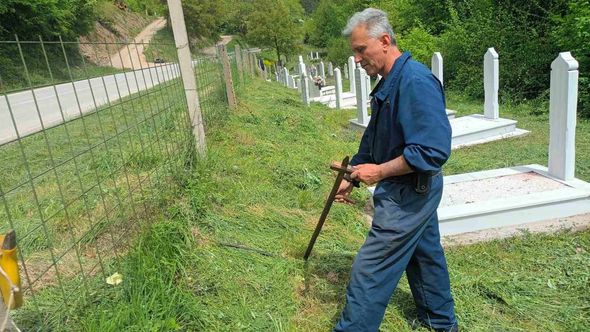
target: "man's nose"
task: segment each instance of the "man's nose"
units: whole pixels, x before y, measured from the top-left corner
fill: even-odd
[[[354,54],[354,59],[355,63],[360,63],[362,59],[363,58],[359,55],[361,54]]]

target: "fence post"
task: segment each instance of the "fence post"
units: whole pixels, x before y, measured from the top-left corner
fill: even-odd
[[[193,70],[191,55],[181,2],[181,0],[167,0],[176,48],[177,48],[178,60],[186,96],[189,115],[192,127],[192,131],[196,142],[196,147],[199,154],[204,154],[206,150],[205,134],[203,124],[196,83],[195,74]]]
[[[444,85],[443,80],[443,60],[442,56],[440,52],[435,52],[432,57],[431,60],[431,70],[435,77],[437,77],[441,84],[442,85]]]
[[[236,44],[234,50],[236,61],[237,70],[239,77],[240,81],[243,82],[243,72],[242,57],[242,53],[241,48],[239,44]]]
[[[230,109],[234,109],[236,106],[236,101],[234,92],[233,87],[233,83],[230,64],[228,55],[224,44],[218,44],[217,48],[220,55],[223,68],[224,78],[226,89],[226,93]]]
[[[576,116],[578,92],[578,63],[572,56],[570,52],[563,52],[551,63],[550,92],[550,136],[548,170],[550,175],[562,180],[572,180],[575,176],[575,138]]]

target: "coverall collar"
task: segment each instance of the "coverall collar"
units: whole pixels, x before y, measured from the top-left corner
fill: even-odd
[[[390,93],[390,92],[395,84],[393,83],[398,81],[397,80],[403,67],[407,60],[411,58],[411,54],[406,51],[401,54],[396,60],[392,68],[386,78],[381,80],[377,86],[373,90],[370,95],[377,99],[381,102],[385,100]]]

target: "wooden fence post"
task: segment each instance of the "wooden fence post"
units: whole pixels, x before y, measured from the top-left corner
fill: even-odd
[[[233,83],[230,65],[229,58],[224,44],[220,44],[216,47],[218,47],[218,51],[220,55],[223,68],[224,78],[225,83],[228,102],[230,109],[235,109],[236,105],[236,101],[234,92],[233,87]]]

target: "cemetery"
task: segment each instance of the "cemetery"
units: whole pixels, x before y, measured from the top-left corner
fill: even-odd
[[[41,22],[40,9],[26,0],[7,2],[0,11],[0,139],[0,294],[0,331],[336,331],[356,314],[369,331],[590,331],[588,309],[590,250],[590,95],[586,30],[590,5],[581,0],[544,2],[412,1],[259,0],[247,1],[96,1],[83,8],[64,8],[60,2],[48,4],[47,18],[57,26]],[[371,6],[385,11],[364,11],[388,20],[394,31],[347,25],[350,16]],[[404,93],[390,104],[383,78]],[[401,58],[396,70],[385,70]],[[121,54],[130,55],[125,67]]]
[[[566,52],[559,55],[551,65],[550,141],[548,149],[549,167],[533,164],[447,176],[445,190],[439,211],[441,235],[454,235],[501,227],[518,226],[526,229],[526,224],[551,219],[590,213],[590,184],[574,177],[575,161],[575,132],[577,77],[578,63]],[[498,98],[499,67],[498,54],[490,47],[484,57],[484,74],[485,98],[483,113],[455,117],[455,111],[447,110],[453,133],[452,145],[453,149],[526,135],[528,131],[516,128],[516,121],[500,118]],[[346,68],[356,68],[348,73],[351,88],[346,98],[354,101],[357,117],[349,121],[352,127],[364,130],[369,123],[370,95],[371,81],[364,70],[356,65],[350,56]],[[313,74],[305,71],[306,66],[300,55],[299,72],[305,73],[300,80],[300,90],[303,103],[309,106],[311,102],[319,102],[331,108],[344,109],[353,104],[344,102],[340,69],[333,69],[336,85],[334,93],[320,95],[320,91],[308,77]],[[442,55],[437,51],[432,58],[431,71],[443,83]],[[375,187],[368,187],[371,194]]]

